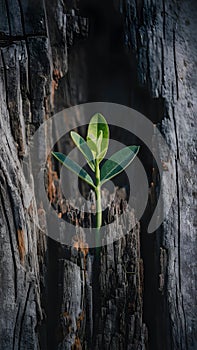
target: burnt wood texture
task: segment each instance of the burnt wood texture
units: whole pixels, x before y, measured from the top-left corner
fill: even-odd
[[[195,140],[196,130],[195,110],[196,96],[196,23],[197,11],[195,1],[146,0],[142,1],[128,0],[99,1],[95,0],[0,0],[0,175],[0,350],[92,349],[129,350],[141,349],[160,350],[193,350],[197,348],[196,329],[196,297],[195,280],[196,258],[196,223],[195,219],[196,199],[195,168],[196,154]],[[107,191],[104,200],[111,204],[106,220],[110,222],[115,218],[114,229],[124,233],[128,222],[135,222],[133,230],[114,243],[101,248],[99,260],[94,250],[82,247],[83,229],[77,230],[73,247],[66,247],[50,239],[50,219],[36,199],[32,170],[33,165],[27,155],[31,137],[42,123],[63,108],[90,101],[108,101],[127,105],[141,112],[158,126],[173,152],[173,165],[176,182],[175,196],[170,212],[159,230],[151,235],[147,235],[147,223],[156,204],[159,182],[152,157],[145,151],[142,157],[150,186],[149,205],[140,223],[136,220],[133,212],[119,196],[111,203]],[[58,178],[59,166],[48,158],[46,182],[49,200],[62,216],[83,224],[84,217],[79,217],[61,197]],[[48,135],[43,135],[38,147],[40,152],[46,152]],[[168,172],[168,155],[160,148],[164,169]],[[65,153],[70,145],[58,143],[57,148]],[[106,226],[106,234],[110,234],[111,227]],[[122,216],[118,215],[124,206],[125,210]],[[164,207],[169,198],[163,197]]]

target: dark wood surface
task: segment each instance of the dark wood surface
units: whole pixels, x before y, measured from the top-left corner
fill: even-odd
[[[126,349],[177,350],[196,349],[197,343],[195,330],[196,320],[195,303],[196,233],[195,209],[196,201],[195,170],[196,150],[195,146],[196,122],[194,114],[196,85],[195,73],[196,51],[196,1],[109,1],[60,1],[0,0],[0,141],[0,350],[63,349]],[[100,261],[95,262],[95,251],[83,251],[62,246],[46,237],[51,228],[46,225],[46,217],[41,203],[36,203],[31,160],[21,166],[31,137],[44,120],[64,108],[88,101],[107,101],[125,104],[143,113],[159,127],[173,152],[173,164],[176,181],[176,195],[169,213],[161,228],[155,234],[147,236],[146,226],[152,211],[151,203],[140,225],[136,222],[135,229],[118,242],[102,248]],[[58,184],[55,165],[48,160],[48,193],[50,201],[58,199],[54,187]],[[159,186],[156,175],[152,173],[153,159],[145,153],[142,157],[150,183],[154,180],[156,190]],[[124,229],[124,220],[136,220],[129,208],[120,221],[120,229]],[[135,270],[134,274],[125,272],[125,257]],[[47,148],[47,135],[40,142],[40,152]],[[168,165],[168,155],[160,149],[164,165]],[[164,199],[164,206],[169,200],[167,195]],[[23,175],[29,173],[29,180]],[[155,190],[151,198],[155,198]]]

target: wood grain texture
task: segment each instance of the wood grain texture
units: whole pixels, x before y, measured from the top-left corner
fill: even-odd
[[[2,350],[15,349],[146,349],[148,340],[150,349],[196,349],[195,288],[194,284],[196,267],[195,210],[196,201],[195,172],[196,149],[195,144],[195,102],[196,80],[194,75],[196,56],[196,7],[194,1],[144,1],[124,0],[108,3],[100,1],[98,14],[91,8],[93,2],[49,0],[44,1],[0,0],[0,93],[1,97],[0,112],[0,260],[0,346]],[[32,135],[42,122],[63,108],[92,100],[100,99],[126,103],[147,115],[161,130],[173,152],[173,165],[176,178],[176,193],[171,210],[162,227],[149,240],[146,236],[146,229],[142,223],[141,233],[137,222],[134,230],[118,242],[102,248],[100,264],[95,263],[94,252],[87,249],[81,251],[77,242],[71,249],[61,246],[46,237],[45,233],[50,233],[50,218],[47,218],[41,203],[36,203],[31,161],[27,159],[25,169],[22,162]],[[107,49],[117,47],[115,38],[110,44],[110,29],[115,19],[123,26],[124,37],[116,50],[127,50],[127,59],[131,64],[131,72],[127,61],[122,62],[117,54],[114,67],[111,63]],[[59,198],[57,170],[49,159],[49,198],[56,207]],[[99,36],[94,43],[94,18],[101,13],[107,35],[104,40]],[[124,79],[129,81],[128,92],[121,88],[115,92],[114,84],[117,67],[124,70]],[[90,55],[91,51],[101,59],[109,57],[107,61],[90,69],[91,61],[99,63]],[[124,220],[136,220],[131,212],[127,212],[121,220],[119,229],[124,230]],[[44,135],[39,146],[41,152],[46,152],[48,135]],[[160,148],[161,158],[167,165],[168,155]],[[59,151],[65,151],[71,146],[58,143]],[[103,83],[93,88],[91,82],[94,78]],[[150,178],[158,185],[156,175],[151,173]],[[110,82],[106,78],[108,69],[111,73]],[[156,194],[153,190],[151,199],[155,202]],[[104,49],[99,57],[99,44]],[[143,254],[144,264],[140,251],[151,250]],[[164,206],[168,198],[163,198]],[[144,276],[145,290],[142,288]],[[126,93],[131,100],[125,98]]]
[[[1,262],[0,305],[1,309],[0,328],[1,349],[40,349],[38,329],[45,316],[43,310],[41,290],[46,289],[46,238],[44,234],[46,227],[41,229],[38,225],[39,219],[39,212],[35,200],[33,184],[31,176],[31,162],[27,160],[25,173],[29,172],[29,182],[24,175],[24,167],[22,167],[22,159],[27,153],[27,148],[31,136],[41,122],[45,120],[47,114],[45,108],[45,99],[49,98],[52,77],[50,73],[51,62],[49,56],[49,48],[45,30],[38,26],[43,17],[44,7],[39,5],[36,15],[32,11],[36,3],[12,1],[2,1],[3,10],[0,22],[5,23],[3,17],[7,19],[7,24],[1,27],[0,42],[1,53],[0,58],[0,84],[1,104],[0,119],[1,147],[0,152],[1,174],[0,178],[1,194],[0,216],[1,220]]]
[[[169,308],[170,323],[168,336],[171,341],[166,348],[179,349],[196,349],[196,319],[194,306],[196,302],[195,277],[196,264],[195,260],[196,252],[196,231],[195,214],[196,192],[195,169],[196,149],[195,144],[196,122],[195,118],[196,90],[196,80],[194,79],[196,50],[196,31],[195,18],[197,9],[194,1],[171,2],[164,0],[162,1],[146,1],[137,3],[133,1],[126,1],[126,10],[124,14],[125,22],[125,35],[128,45],[136,54],[138,73],[138,80],[140,84],[148,89],[152,97],[157,99],[162,97],[164,101],[163,113],[159,127],[172,150],[174,155],[173,160],[174,173],[176,178],[176,194],[170,212],[162,226],[162,234],[158,233],[155,239],[155,255],[159,261],[159,256],[163,256],[163,247],[167,255],[166,273],[164,277],[160,276],[160,282],[165,285],[165,295]],[[161,159],[168,163],[168,155],[160,148]],[[158,338],[156,348],[162,348],[161,342]],[[163,201],[165,205],[169,199],[165,197]],[[162,317],[159,310],[158,319]],[[159,249],[162,250],[162,255],[159,254]],[[167,319],[165,312],[163,316]],[[157,330],[156,335],[161,331]]]

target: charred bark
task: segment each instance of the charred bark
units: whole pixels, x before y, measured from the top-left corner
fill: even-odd
[[[194,248],[195,239],[194,204],[196,200],[194,164],[196,152],[194,147],[195,129],[194,109],[196,83],[193,77],[194,64],[196,55],[196,9],[194,1],[108,1],[29,1],[1,0],[0,5],[0,90],[1,94],[0,117],[1,148],[0,193],[0,263],[1,269],[0,280],[0,329],[1,349],[146,349],[196,349],[195,325],[196,321],[194,277],[196,252]],[[150,237],[145,230],[151,214],[151,204],[147,209],[139,227],[138,222],[131,233],[113,244],[102,248],[100,262],[96,261],[94,250],[81,250],[78,243],[72,248],[64,247],[47,237],[50,232],[50,218],[46,218],[42,203],[36,203],[31,160],[27,160],[25,169],[22,162],[27,154],[31,137],[40,125],[52,115],[64,108],[81,103],[100,100],[125,104],[142,112],[159,127],[174,152],[174,172],[176,176],[176,195],[170,212],[161,229]],[[54,189],[58,187],[57,173],[52,172],[52,164],[49,158],[48,165],[48,198],[56,206],[59,199]],[[155,162],[145,150],[141,160],[145,166],[150,184],[154,181],[154,188],[158,188],[157,175],[151,171]],[[116,215],[115,226],[119,220],[119,229],[124,231],[124,220],[136,221],[129,208],[122,219]],[[48,135],[44,135],[39,147],[41,152],[46,152]],[[168,162],[167,155],[160,150],[164,164]],[[65,152],[65,148],[60,142],[57,147]],[[59,206],[65,216],[68,210]]]

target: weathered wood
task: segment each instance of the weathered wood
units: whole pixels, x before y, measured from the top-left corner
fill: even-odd
[[[194,78],[194,65],[196,57],[196,9],[194,1],[119,1],[110,2],[98,1],[30,1],[0,0],[0,91],[1,99],[0,110],[1,136],[0,161],[1,165],[0,176],[1,195],[0,208],[0,281],[0,349],[78,349],[82,346],[86,349],[126,349],[145,348],[146,336],[145,320],[148,326],[150,349],[196,349],[195,326],[196,322],[194,277],[195,265],[195,223],[194,218],[196,198],[194,181],[195,175],[195,121],[194,114],[196,82]],[[80,252],[76,246],[71,249],[60,246],[43,235],[50,230],[41,203],[36,203],[30,160],[23,169],[21,165],[22,157],[26,155],[31,136],[43,121],[62,108],[91,100],[102,100],[127,104],[141,111],[160,127],[174,154],[173,164],[176,177],[176,195],[170,212],[162,228],[154,235],[147,237],[145,221],[142,220],[140,240],[138,224],[131,233],[121,240],[102,249],[100,264],[96,264],[93,251]],[[145,154],[144,159],[148,168],[149,180],[157,185],[157,176],[152,173],[152,159]],[[143,306],[141,257],[139,251],[140,243],[145,270],[144,308]],[[54,178],[49,176],[49,198],[56,198]],[[125,260],[136,268],[135,274],[125,273]],[[48,140],[43,136],[40,145],[40,152],[45,152]],[[160,150],[162,158],[167,165],[167,155]],[[24,176],[24,171],[29,172],[29,183]],[[135,220],[131,213],[125,213],[126,217]],[[48,170],[53,169],[49,159]],[[104,30],[98,24],[101,19]],[[125,42],[128,49],[125,54]]]
[[[176,193],[171,210],[163,225],[162,232],[155,234],[154,253],[157,265],[161,264],[161,269],[158,268],[157,282],[158,288],[165,294],[160,300],[164,308],[166,302],[170,311],[162,313],[159,303],[156,308],[154,328],[151,332],[154,339],[155,348],[190,349],[195,349],[197,342],[195,328],[196,321],[195,310],[196,291],[194,282],[195,278],[196,235],[195,213],[196,193],[195,176],[195,159],[196,155],[195,138],[195,102],[196,80],[192,77],[195,70],[196,44],[196,7],[194,1],[169,2],[165,1],[148,1],[136,3],[136,1],[125,1],[126,9],[123,14],[125,19],[125,32],[127,43],[136,55],[138,78],[138,82],[150,92],[152,98],[159,99],[164,98],[164,105],[159,126],[174,154],[173,165],[176,178]],[[165,338],[169,342],[163,345],[162,334],[162,327],[166,327]],[[163,257],[165,251],[165,265],[166,273],[161,275]],[[160,149],[162,159],[168,164],[168,156]],[[144,115],[151,102],[150,98],[148,102],[144,104]],[[159,278],[165,279],[160,283],[165,287],[159,286]],[[164,206],[169,199],[163,198]],[[157,116],[152,116],[153,120],[157,120]],[[171,323],[167,324],[168,315]],[[148,302],[151,303],[151,296]]]
[[[108,213],[105,213],[105,220],[110,223],[115,214],[115,222],[111,225],[106,227],[106,236],[110,238],[115,232],[119,232],[122,238],[101,248],[99,261],[94,249],[88,249],[88,246],[82,246],[86,240],[83,231],[76,228],[76,235],[72,248],[62,246],[62,259],[59,260],[59,285],[60,305],[60,319],[58,328],[59,340],[58,349],[70,349],[71,347],[79,349],[145,349],[148,341],[147,330],[142,318],[143,310],[143,262],[140,256],[140,239],[139,235],[140,231],[139,223],[135,219],[134,214],[121,201],[116,199],[116,204],[111,206]],[[90,225],[87,219],[84,222],[83,215],[80,220],[78,215],[73,213],[73,217],[77,217],[77,222],[81,221],[81,224]],[[132,231],[128,233],[129,227],[133,227]],[[119,211],[123,214],[121,216],[117,215]],[[122,207],[126,208],[122,213]]]
[[[36,204],[32,179],[31,162],[26,163],[26,173],[29,172],[29,184],[24,174],[24,169],[21,162],[23,156],[27,155],[27,147],[31,136],[39,125],[47,116],[45,106],[50,94],[51,78],[51,61],[49,57],[49,48],[45,30],[41,34],[38,24],[44,12],[44,7],[39,5],[38,14],[38,20],[34,13],[35,3],[25,2],[25,10],[23,4],[17,1],[0,1],[3,9],[0,14],[1,31],[0,38],[0,93],[1,97],[0,116],[1,147],[0,152],[0,183],[1,191],[0,218],[1,222],[0,265],[0,306],[1,310],[0,323],[0,346],[1,350],[16,349],[40,349],[40,343],[38,330],[45,317],[42,300],[46,291],[46,259],[47,251],[45,231],[47,225],[38,227],[39,218],[41,213]],[[45,336],[43,335],[43,345]]]

